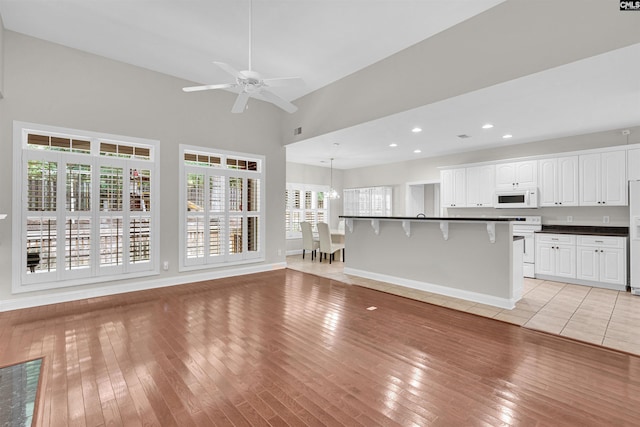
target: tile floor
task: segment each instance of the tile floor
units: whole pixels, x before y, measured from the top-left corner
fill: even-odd
[[[640,355],[640,296],[633,296],[629,293],[564,283],[534,279],[525,279],[523,298],[516,304],[516,308],[508,310],[482,304],[403,287],[388,283],[343,274],[343,262],[312,262],[308,254],[303,261],[301,255],[287,256],[287,267],[293,269],[333,279],[338,281],[370,288],[511,323],[521,326],[635,354]]]

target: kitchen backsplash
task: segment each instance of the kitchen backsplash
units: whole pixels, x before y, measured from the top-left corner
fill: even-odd
[[[602,225],[617,226],[629,226],[629,206],[604,207],[598,206],[596,207],[552,207],[533,209],[506,209],[484,208],[448,208],[448,216],[461,217],[480,217],[484,216],[488,217],[507,216],[541,216],[543,224],[554,225],[583,225],[598,226]],[[608,217],[609,223],[604,222],[604,217]],[[568,221],[568,217],[572,217],[572,222]]]

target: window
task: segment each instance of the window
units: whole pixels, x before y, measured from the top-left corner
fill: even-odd
[[[181,202],[180,215],[181,231],[180,236],[180,270],[190,270],[214,266],[253,262],[264,260],[264,173],[263,169],[264,157],[250,154],[232,153],[200,147],[180,145]]]
[[[344,197],[343,205],[344,209],[344,215],[351,216],[392,216],[392,187],[386,186],[375,187],[352,189],[346,189],[343,191]]]
[[[15,227],[13,236],[15,248],[20,248],[20,255],[14,263],[14,291],[18,292],[84,284],[157,273],[157,241],[158,216],[156,205],[157,167],[154,160],[158,151],[158,142],[96,133],[16,122],[13,127],[16,146],[14,154],[19,171],[15,175],[15,188],[20,190],[14,197],[14,218],[21,218],[19,227]]]
[[[287,238],[302,238],[300,222],[304,221],[311,222],[313,231],[317,231],[317,222],[328,222],[329,216],[329,203],[325,196],[329,189],[327,186],[320,186],[297,184],[287,184],[285,198],[286,202],[285,221],[285,226]]]

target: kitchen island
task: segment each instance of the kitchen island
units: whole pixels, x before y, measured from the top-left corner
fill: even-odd
[[[345,221],[345,235],[346,257],[344,273],[386,282],[398,285],[504,308],[511,309],[522,296],[523,283],[522,270],[523,240],[514,240],[510,220],[503,218],[466,218],[444,217],[419,218],[411,217],[379,217],[341,216]]]

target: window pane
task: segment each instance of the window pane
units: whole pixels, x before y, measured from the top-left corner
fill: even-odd
[[[67,217],[65,227],[65,270],[75,270],[83,268],[88,268],[90,265],[91,239],[91,220],[87,217]]]
[[[301,223],[301,213],[298,211],[293,211],[292,214],[292,222],[291,224],[293,233],[294,232],[301,232],[300,221]]]
[[[150,211],[150,171],[146,170],[130,169],[130,211],[142,211],[146,212]]]
[[[57,163],[55,162],[28,160],[27,184],[28,188],[27,193],[27,209],[30,211],[56,211],[57,177]]]
[[[50,144],[50,137],[45,135],[28,134],[27,143],[30,147],[30,148],[48,149]]]
[[[53,137],[51,137],[51,145],[52,149],[63,149],[64,151],[68,151],[71,147],[71,140],[67,138]]]
[[[27,217],[27,269],[28,273],[49,272],[56,270],[56,218]]]
[[[315,212],[311,210],[306,210],[304,215],[305,221],[311,223],[313,228],[314,227],[316,223],[316,219]]]
[[[234,254],[243,253],[243,244],[242,240],[243,236],[242,234],[243,230],[243,217],[233,216],[229,218],[229,253]]]
[[[225,212],[224,198],[225,194],[224,189],[225,178],[222,176],[210,176],[209,186],[210,212]]]
[[[324,192],[318,192],[317,195],[317,209],[325,209],[324,194]]]
[[[305,205],[305,209],[312,209],[312,192],[310,191],[305,191],[305,199],[304,201]]]
[[[247,197],[247,211],[252,212],[258,212],[260,209],[259,205],[260,195],[260,179],[247,179],[247,188],[248,192]]]
[[[187,216],[187,240],[186,242],[187,258],[200,258],[204,257],[204,217],[200,216]]]
[[[150,218],[134,218],[130,220],[130,262],[132,263],[150,261]]]
[[[67,164],[66,171],[66,208],[68,212],[81,211],[89,211],[91,208],[91,166],[80,164]]]
[[[250,252],[254,252],[259,250],[259,243],[260,245],[259,236],[259,218],[254,216],[247,217],[247,250]]]
[[[124,170],[121,168],[106,166],[102,166],[100,169],[100,211],[123,211],[123,176]]]
[[[327,218],[326,213],[325,211],[317,211],[317,222],[327,222]]]
[[[195,174],[191,173],[187,175],[187,211],[191,211],[200,212],[204,211],[204,174]]]
[[[209,256],[217,256],[222,255],[223,227],[223,218],[211,218],[209,226]]]
[[[294,190],[293,193],[293,205],[292,207],[296,209],[300,209],[301,208],[300,191],[301,190]]]
[[[242,178],[229,177],[229,211],[242,211],[242,200],[243,182]]]
[[[100,266],[115,266],[122,265],[123,261],[123,221],[122,217],[106,217],[100,219]]]

